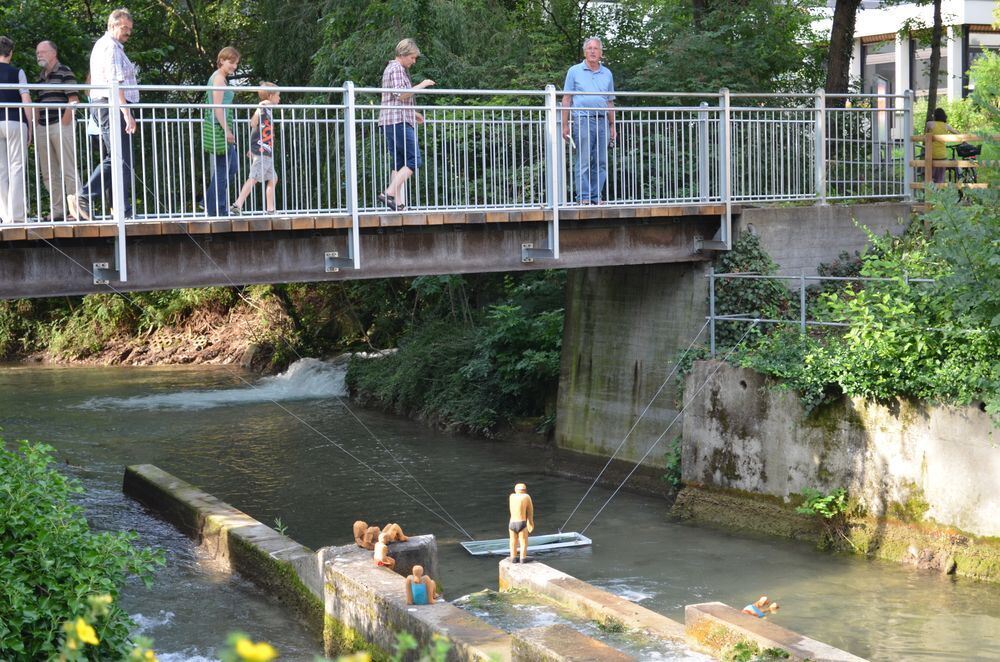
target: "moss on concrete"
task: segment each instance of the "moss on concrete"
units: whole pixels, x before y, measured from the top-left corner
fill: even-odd
[[[751,493],[731,488],[712,488],[688,485],[679,493],[670,513],[679,518],[732,530],[745,531],[809,541],[815,541],[819,533],[818,523],[811,518],[795,513],[794,508],[776,496]]]
[[[841,541],[834,550],[902,563],[986,581],[1000,582],[1000,539],[976,536],[930,522],[907,522],[894,518],[855,517],[849,521],[847,534],[851,542]],[[747,531],[820,543],[823,530],[815,518],[795,513],[795,499],[786,503],[778,497],[751,493],[729,488],[687,486],[679,494],[671,512],[675,516],[695,522],[737,531]],[[899,508],[915,517],[921,511],[918,492],[911,495],[909,504],[900,504]]]
[[[324,653],[328,655],[339,655],[362,651],[366,652],[370,655],[373,662],[391,662],[391,656],[388,652],[369,642],[356,630],[327,615],[323,616],[323,631]]]
[[[246,576],[250,576],[256,583],[268,589],[270,593],[293,608],[314,633],[319,634],[323,629],[324,603],[303,583],[291,563],[275,558],[256,545],[238,535],[229,535],[229,544],[230,556],[234,569]]]

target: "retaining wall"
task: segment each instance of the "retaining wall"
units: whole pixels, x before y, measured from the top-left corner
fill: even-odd
[[[687,378],[687,392],[694,394],[714,370],[719,369],[687,409],[683,429],[682,473],[685,482],[787,498],[811,487],[827,492],[842,487],[862,500],[870,515],[903,515],[926,509],[925,518],[981,536],[1000,536],[1000,458],[990,417],[977,406],[948,407],[901,400],[887,405],[845,397],[806,416],[795,392],[774,389],[772,381],[752,371],[714,362],[697,362]]]

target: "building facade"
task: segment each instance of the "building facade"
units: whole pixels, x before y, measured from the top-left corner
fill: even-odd
[[[919,37],[920,28],[933,25],[933,9],[931,5],[906,4],[884,7],[878,2],[865,2],[857,17],[853,55],[851,65],[851,79],[860,82],[864,93],[896,94],[912,89],[918,97],[927,95],[930,85],[930,49],[929,36]],[[976,58],[988,51],[1000,51],[1000,30],[992,26],[996,0],[942,0],[942,15],[945,31],[941,54],[940,74],[937,83],[939,98],[960,99],[968,95],[972,85],[966,73]]]

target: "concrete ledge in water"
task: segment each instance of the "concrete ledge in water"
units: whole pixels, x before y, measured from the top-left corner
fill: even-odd
[[[126,467],[123,483],[123,492],[146,506],[202,544],[220,561],[224,562],[233,570],[250,579],[281,601],[291,605],[317,633],[321,632],[323,621],[323,588],[320,557],[310,549],[270,528],[232,506],[152,465],[146,464]]]
[[[513,633],[513,657],[514,661],[537,662],[630,662],[635,658],[581,633],[566,625],[558,624],[549,626],[518,630]]]
[[[770,622],[748,615],[717,601],[685,606],[685,630],[689,645],[698,650],[721,658],[726,650],[741,642],[756,644],[761,649],[777,648],[789,653],[791,661],[796,662],[807,660],[818,662],[828,661],[845,662],[865,662],[863,658],[801,635]]]
[[[525,564],[513,564],[505,559],[499,563],[499,580],[500,590],[520,588],[548,597],[574,612],[609,626],[642,630],[654,637],[676,641],[684,639],[684,626],[666,617],[552,568],[536,561]]]
[[[432,644],[435,633],[446,636],[452,644],[448,660],[496,660],[503,662],[511,660],[511,636],[448,602],[419,606],[405,605],[404,577],[386,568],[374,566],[371,553],[351,544],[341,547],[325,548],[326,623],[324,629],[324,643],[328,655],[365,648],[377,659],[384,659],[395,644],[396,632],[409,632],[422,647]],[[395,554],[395,545],[390,553]]]

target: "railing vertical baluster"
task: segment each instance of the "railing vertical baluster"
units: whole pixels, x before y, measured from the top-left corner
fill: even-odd
[[[826,104],[825,91],[821,89],[816,89],[815,112],[815,186],[818,204],[827,204],[827,197],[826,170],[827,166],[826,143]]]
[[[123,160],[123,147],[121,137],[120,123],[123,122],[121,101],[119,97],[119,83],[112,77],[108,96],[109,135],[111,154],[113,217],[117,224],[118,230],[115,259],[119,282],[127,282],[125,215],[125,206]]]
[[[805,336],[806,332],[806,322],[807,318],[806,313],[806,283],[804,274],[800,274],[800,333]]]
[[[552,252],[552,259],[559,259],[559,195],[558,178],[560,166],[561,140],[558,121],[559,113],[554,85],[548,84],[545,89],[546,95],[546,117],[547,125],[546,160],[548,171],[548,191],[549,199],[552,209],[552,220],[548,227],[548,247]]]
[[[912,136],[914,132],[913,101],[913,90],[906,90],[904,93],[903,118],[903,199],[911,203],[914,199],[912,184],[914,180],[914,169],[911,165],[911,159],[915,159]]]
[[[728,250],[731,246],[732,200],[732,165],[733,161],[730,92],[728,88],[722,88],[719,93],[722,106],[720,133],[719,137],[720,143],[719,150],[720,164],[721,192],[722,200],[725,206],[725,217],[722,221],[721,226],[720,238],[726,245]],[[712,335],[713,355],[714,357],[714,322],[713,320]]]
[[[714,270],[714,266],[710,266],[708,275],[709,279],[709,328],[710,350],[710,355],[713,359],[716,355],[716,311],[715,282],[716,278]]]
[[[347,186],[348,205],[352,220],[352,228],[348,238],[350,257],[353,262],[353,268],[361,269],[360,254],[359,209],[356,142],[356,123],[355,119],[356,107],[354,85],[352,81],[346,81],[344,85],[344,109],[346,133],[345,138],[345,147],[346,155],[345,162],[348,187]]]

